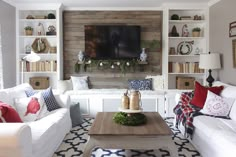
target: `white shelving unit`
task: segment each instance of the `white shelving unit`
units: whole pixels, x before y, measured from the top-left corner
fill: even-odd
[[[173,7],[166,7],[164,10],[164,16],[163,27],[165,27],[163,37],[166,41],[163,47],[166,47],[162,50],[164,51],[163,64],[169,65],[163,69],[163,73],[166,74],[167,79],[168,83],[168,89],[176,89],[176,77],[193,77],[202,84],[205,77],[205,71],[198,68],[199,60],[199,53],[206,53],[209,51],[208,48],[208,24],[208,9],[209,8],[205,7],[190,6],[187,8],[180,7],[176,6]],[[192,29],[196,27],[202,28],[199,37],[192,36]],[[176,20],[170,19],[175,13],[179,18],[184,16],[188,16],[191,18],[182,20],[180,19]],[[187,25],[187,29],[189,33],[188,36],[183,36],[182,32],[184,28],[184,25]],[[170,33],[175,25],[175,27],[179,36],[176,36]],[[175,49],[175,53],[170,53],[170,48]],[[202,18],[197,20],[194,17],[196,15]]]
[[[61,4],[44,4],[39,7],[38,4],[31,4],[27,5],[21,5],[17,6],[16,13],[16,38],[17,36],[16,45],[17,52],[16,58],[16,62],[18,62],[17,67],[17,84],[21,84],[23,82],[29,82],[30,77],[49,77],[49,85],[53,87],[53,88],[57,88],[57,80],[62,79],[63,75],[63,71],[62,46],[63,48],[62,41],[62,11]],[[23,60],[23,73],[22,70],[22,58],[27,55],[26,50],[27,46],[32,48],[32,45],[38,40],[46,40],[48,45],[46,50],[42,52],[37,52],[41,59],[35,63],[27,63]],[[24,28],[27,26],[31,26],[33,29],[33,35],[26,35]],[[56,34],[54,35],[49,35],[45,33],[49,31],[49,26],[54,26]],[[37,32],[39,23],[41,23],[44,30],[44,34],[40,34]],[[55,15],[55,19],[48,19],[47,16],[51,13]],[[56,47],[56,51],[53,52],[51,51],[52,47]],[[35,19],[26,19],[30,15]],[[47,18],[42,18],[44,16]],[[23,74],[23,79],[21,78]]]

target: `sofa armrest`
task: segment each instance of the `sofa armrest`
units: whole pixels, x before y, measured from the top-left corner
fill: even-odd
[[[56,94],[54,95],[56,100],[61,107],[68,108],[69,110],[71,102],[70,97],[70,96],[63,94]]]
[[[29,126],[27,124],[23,123],[0,123],[0,156],[3,157],[32,157],[32,139],[31,130]]]
[[[176,93],[175,98],[175,100],[176,106],[180,100],[181,94],[182,93]]]

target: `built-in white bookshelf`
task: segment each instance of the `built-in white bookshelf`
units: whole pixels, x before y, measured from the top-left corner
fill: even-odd
[[[193,77],[202,84],[205,77],[205,72],[203,69],[199,69],[198,64],[199,66],[199,54],[208,52],[208,20],[209,22],[208,15],[208,8],[197,7],[190,7],[186,8],[177,6],[175,7],[167,7],[164,11],[164,21],[163,26],[164,24],[165,30],[164,37],[166,40],[164,51],[163,63],[169,66],[164,68],[163,72],[167,78],[168,83],[168,89],[176,89],[176,77]],[[195,28],[200,28],[201,30],[199,36],[192,35],[192,30]]]
[[[21,5],[17,6],[16,17],[16,35],[17,39],[16,46],[17,51],[16,60],[19,64],[17,64],[17,84],[24,82],[29,82],[31,77],[49,77],[49,83],[53,88],[57,88],[57,80],[62,79],[63,75],[62,42],[62,31],[61,33],[62,25],[62,14],[61,5],[55,4],[56,5],[49,4],[51,5],[44,4],[40,7],[36,4],[30,4],[29,6],[25,5]],[[28,62],[21,59],[27,56],[31,51],[33,51],[40,56],[40,60],[36,62]],[[33,28],[33,32],[32,35],[27,35],[25,32],[25,27],[29,26]],[[53,14],[55,18],[48,16]]]

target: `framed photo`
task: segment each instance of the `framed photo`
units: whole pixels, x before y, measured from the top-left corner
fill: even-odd
[[[236,21],[232,22],[229,24],[229,37],[232,37],[236,36]]]
[[[232,46],[233,60],[233,67],[236,68],[236,39],[235,39],[233,40],[232,41]]]

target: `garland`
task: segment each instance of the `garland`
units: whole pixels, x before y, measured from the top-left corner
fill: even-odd
[[[145,124],[147,120],[145,115],[141,113],[134,113],[130,115],[126,113],[122,112],[117,112],[119,113],[115,113],[114,117],[113,115],[113,120],[117,123],[123,125],[132,126],[136,126],[140,125]]]
[[[101,60],[87,59],[82,62],[78,63],[78,62],[76,63],[74,69],[76,73],[80,72],[81,70],[85,72],[86,72],[88,66],[91,67],[96,67],[98,69],[107,69],[109,68],[114,69],[116,67],[120,69],[123,74],[125,74],[128,70],[132,70],[130,71],[135,72],[136,68],[136,67],[140,61],[141,60],[136,59],[128,60]]]

